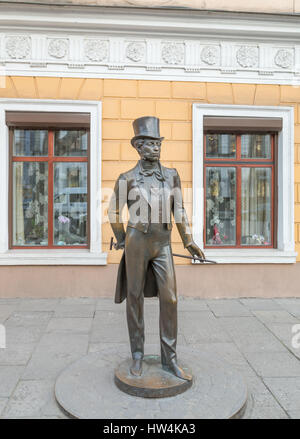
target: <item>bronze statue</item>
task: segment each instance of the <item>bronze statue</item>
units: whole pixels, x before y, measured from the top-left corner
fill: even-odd
[[[118,272],[115,302],[120,303],[127,297],[126,306],[127,320],[132,356],[131,374],[139,377],[142,373],[142,362],[144,354],[144,297],[158,296],[160,309],[160,335],[162,368],[187,381],[193,379],[177,363],[176,351],[177,333],[177,298],[175,272],[171,247],[171,231],[172,227],[171,216],[172,212],[184,246],[192,255],[205,259],[204,253],[193,241],[186,213],[183,205],[180,178],[176,169],[163,167],[160,162],[160,154],[163,137],[160,137],[159,126],[159,120],[155,117],[142,117],[135,120],[133,124],[135,135],[131,140],[132,145],[140,155],[140,159],[134,168],[120,175],[115,185],[114,194],[111,199],[108,212],[110,223],[117,241],[115,249],[124,249]],[[128,207],[129,217],[126,234],[122,219],[122,211],[126,203]]]

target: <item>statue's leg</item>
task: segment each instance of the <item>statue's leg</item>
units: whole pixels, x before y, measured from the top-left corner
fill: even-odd
[[[127,277],[127,294],[126,305],[127,321],[133,362],[131,372],[135,375],[141,375],[141,364],[144,353],[144,297],[143,292],[148,262],[146,243],[145,237],[143,233],[133,228],[127,228],[125,246],[126,273]]]
[[[176,358],[177,326],[177,304],[176,281],[172,255],[171,247],[168,245],[161,248],[159,254],[151,261],[157,284],[160,310],[160,328],[161,350],[161,358],[163,363],[168,363],[171,359]]]
[[[158,287],[158,293],[160,308],[160,331],[161,353],[161,360],[163,368],[180,378],[186,380],[192,380],[192,376],[186,373],[177,363],[176,349],[177,337],[177,303],[176,280],[173,260],[171,246],[169,245],[161,248],[161,250],[156,258],[152,260],[152,264]]]

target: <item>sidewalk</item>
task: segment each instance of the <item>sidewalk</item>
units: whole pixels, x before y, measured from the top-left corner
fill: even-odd
[[[0,418],[68,418],[57,405],[54,398],[54,382],[60,371],[70,363],[89,352],[97,352],[104,344],[119,343],[129,345],[125,311],[125,303],[118,305],[113,303],[113,299],[69,298],[71,299],[0,299],[0,323],[6,325],[7,349],[0,349]],[[241,372],[246,379],[251,396],[244,418],[300,418],[300,348],[292,348],[292,326],[300,323],[300,299],[249,299],[205,300],[180,298],[178,306],[179,316],[178,355],[180,360],[180,346],[191,344],[202,350],[215,352]],[[144,350],[147,354],[147,344],[157,344],[157,353],[159,353],[158,300],[146,299],[145,304],[146,345]]]

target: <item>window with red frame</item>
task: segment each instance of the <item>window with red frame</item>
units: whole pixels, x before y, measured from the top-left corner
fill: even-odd
[[[275,213],[275,155],[276,133],[270,133],[212,133],[204,134],[204,181],[205,195],[204,200],[205,220],[204,237],[205,247],[210,248],[216,247],[231,248],[270,248],[275,247]]]
[[[10,205],[10,248],[88,248],[88,167],[89,145],[89,132],[88,128],[74,127],[71,123],[71,128],[26,127],[22,126],[10,127],[10,186],[11,190]]]

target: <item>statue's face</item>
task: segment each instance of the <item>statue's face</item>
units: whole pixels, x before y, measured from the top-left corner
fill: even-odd
[[[161,140],[154,139],[150,139],[144,138],[146,139],[140,139],[135,142],[135,146],[140,156],[143,160],[146,160],[154,162],[159,160],[160,158],[161,146]]]

